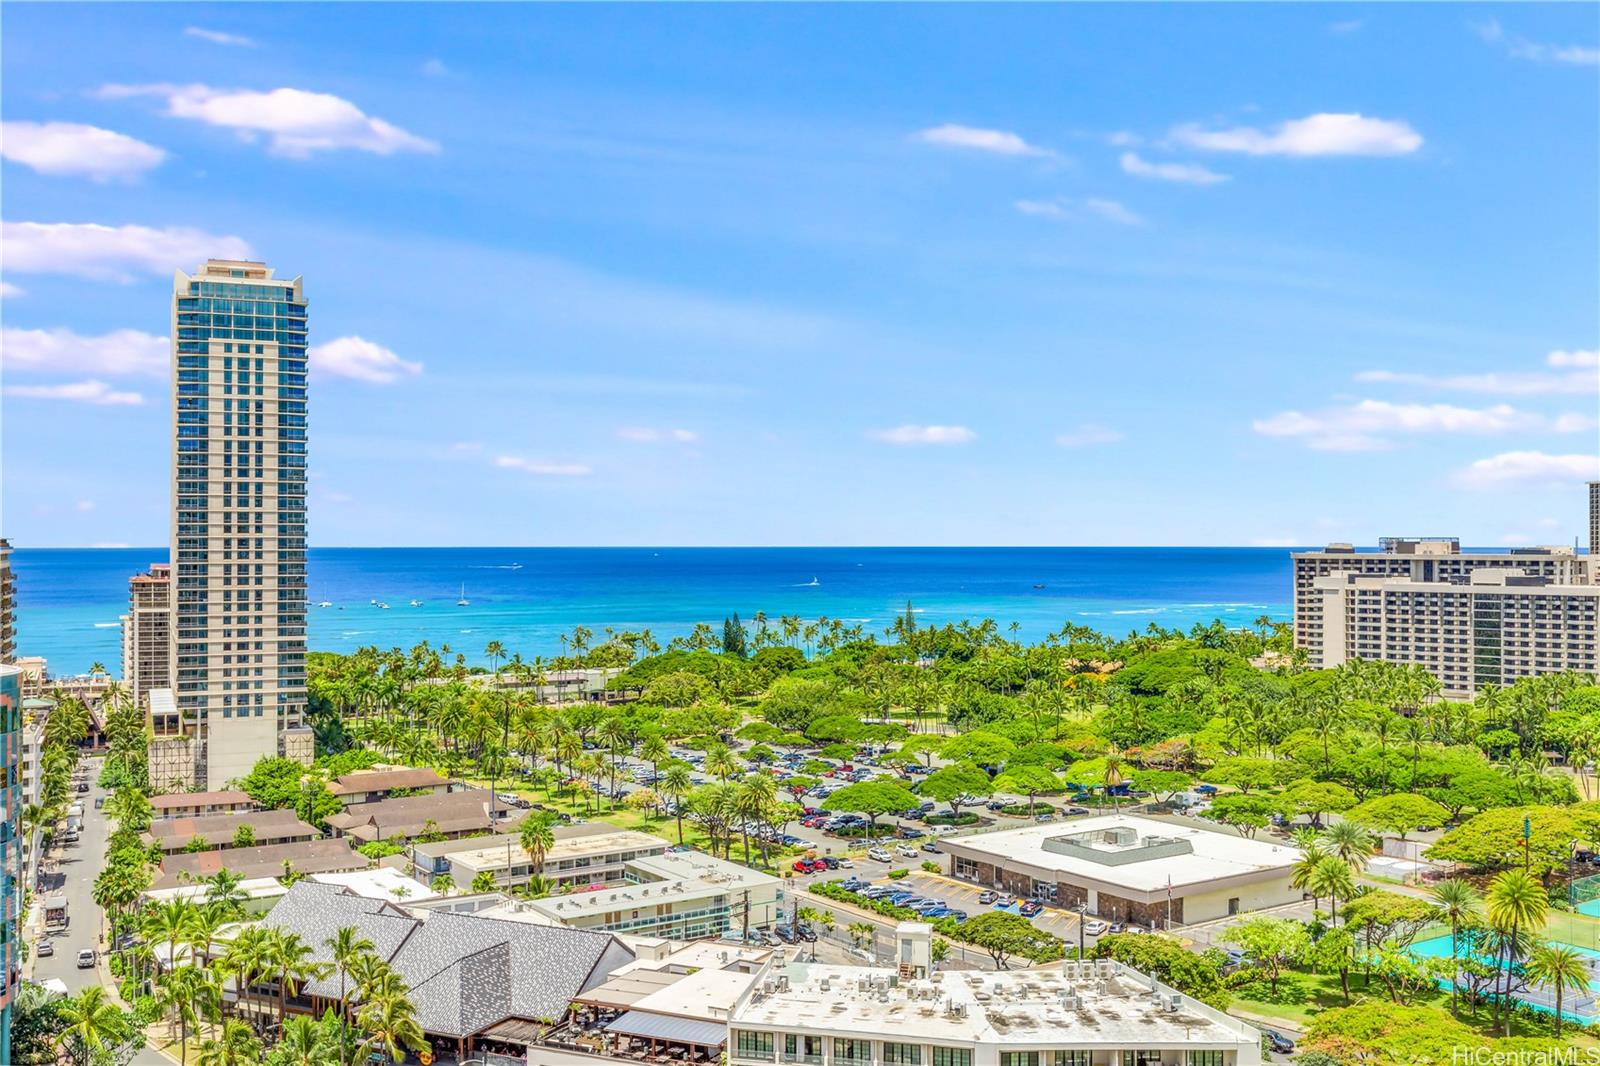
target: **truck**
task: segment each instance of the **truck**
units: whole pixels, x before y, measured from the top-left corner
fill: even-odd
[[[66,929],[69,924],[68,905],[67,897],[63,895],[56,895],[45,898],[45,927],[47,931],[61,930]]]

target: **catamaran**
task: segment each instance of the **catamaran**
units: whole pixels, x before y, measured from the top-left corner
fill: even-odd
[[[458,600],[458,606],[470,606],[470,601],[466,598],[464,588],[464,582],[461,587],[461,592],[460,597]]]

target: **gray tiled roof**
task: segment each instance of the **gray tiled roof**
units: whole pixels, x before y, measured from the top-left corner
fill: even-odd
[[[611,934],[439,911],[421,921],[394,904],[358,897],[341,886],[297,882],[263,922],[296,933],[315,950],[317,961],[332,961],[324,941],[345,924],[359,928],[406,981],[423,1030],[441,1036],[470,1036],[511,1017],[534,1020],[560,1018],[573,998],[607,978],[612,969],[634,958]],[[339,983],[336,976],[307,986],[312,995],[336,996]]]

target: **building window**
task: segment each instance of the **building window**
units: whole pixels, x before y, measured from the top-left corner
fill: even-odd
[[[773,1059],[774,1047],[773,1033],[738,1030],[736,1034],[736,1055],[741,1058],[769,1060]]]
[[[809,1064],[807,1066],[818,1066],[822,1062],[824,1047],[823,1038],[819,1036],[792,1033],[784,1035],[784,1062]]]
[[[872,1041],[866,1040],[834,1038],[833,1059],[834,1063],[851,1063],[866,1064],[872,1062]]]
[[[904,1043],[884,1042],[883,1047],[883,1063],[887,1066],[921,1066],[921,1045]]]
[[[1074,1049],[1072,1050],[1058,1050],[1054,1052],[1054,1066],[1090,1066],[1090,1051],[1086,1049]],[[1215,1066],[1222,1066],[1218,1062]]]
[[[1039,1066],[1039,1053],[1035,1051],[1028,1052],[1000,1052],[1000,1066]]]
[[[1220,1050],[1192,1050],[1187,1053],[1189,1066],[1224,1066],[1224,1052]]]

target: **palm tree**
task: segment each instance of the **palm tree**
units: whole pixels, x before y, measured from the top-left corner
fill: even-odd
[[[1291,867],[1291,887],[1312,893],[1314,910],[1320,895],[1315,888],[1315,873],[1319,864],[1328,857],[1328,853],[1324,851],[1320,840],[1314,838],[1303,844],[1300,856]]]
[[[1452,878],[1439,883],[1432,892],[1432,901],[1439,916],[1449,922],[1451,931],[1451,984],[1452,1012],[1456,1011],[1458,1004],[1457,979],[1459,975],[1458,937],[1460,928],[1477,916],[1482,904],[1482,897],[1476,888],[1462,879]]]
[[[365,957],[377,958],[373,941],[362,935],[358,927],[344,926],[337,929],[334,935],[323,941],[332,953],[334,967],[339,976],[340,1017],[339,1021],[341,1066],[344,1062],[343,1058],[347,1020],[349,1014],[346,981],[354,965],[360,965],[359,960]]]
[[[684,843],[683,821],[684,799],[694,788],[692,773],[687,765],[681,762],[676,762],[668,766],[666,772],[656,786],[660,792],[674,799],[675,814],[680,845]]]
[[[97,984],[85,988],[75,997],[69,998],[60,1005],[59,1012],[65,1027],[58,1042],[68,1050],[74,1061],[86,1065],[99,1061],[134,1035],[134,1026],[127,1015],[108,998],[104,988]]]
[[[147,907],[142,913],[141,930],[146,940],[156,942],[165,941],[169,949],[165,964],[170,969],[177,967],[176,947],[179,942],[188,942],[197,916],[195,906],[184,898],[175,898],[167,902]]]
[[[334,1044],[338,1037],[329,1034],[324,1024],[307,1017],[295,1017],[287,1020],[268,1060],[271,1066],[322,1066],[335,1056],[344,1061],[343,1048],[335,1049]]]
[[[271,963],[270,942],[267,929],[252,925],[242,929],[228,946],[223,958],[223,966],[234,975],[238,996],[237,1006],[240,1011],[248,1012],[250,1008],[251,989],[257,979],[269,969]]]
[[[1353,872],[1360,872],[1366,868],[1374,847],[1374,840],[1370,831],[1356,822],[1341,820],[1329,826],[1323,833],[1323,838],[1329,851],[1350,866]]]
[[[196,965],[187,965],[171,970],[162,982],[160,1002],[163,1009],[171,1011],[180,1043],[180,1061],[186,1065],[188,1047],[187,1038],[191,1027],[198,1029],[201,1021],[215,1016],[220,1008],[221,989],[213,972]]]
[[[706,772],[716,777],[720,782],[725,783],[729,777],[739,772],[739,765],[726,746],[719,743],[707,748],[704,764],[704,768]]]
[[[280,1028],[286,1015],[287,1000],[297,995],[301,985],[308,980],[324,977],[333,971],[330,965],[313,962],[314,950],[295,933],[272,929],[270,933],[272,971],[278,976],[278,1021]]]
[[[1322,856],[1310,873],[1307,886],[1314,896],[1327,896],[1330,900],[1330,918],[1333,925],[1337,926],[1337,903],[1340,898],[1350,899],[1356,892],[1354,875],[1350,866],[1333,853]]]
[[[1504,974],[1504,988],[1497,987],[1500,1002],[1496,1005],[1503,1019],[1506,1037],[1510,1035],[1511,1013],[1509,1009],[1511,969],[1519,952],[1519,936],[1543,927],[1549,907],[1548,894],[1540,882],[1526,871],[1510,870],[1500,874],[1491,883],[1485,896],[1485,912],[1491,926],[1504,935],[1504,949],[1498,953],[1497,964]]]
[[[371,1000],[362,1007],[356,1018],[358,1026],[368,1034],[359,1046],[362,1059],[376,1051],[384,1053],[397,1064],[404,1062],[407,1048],[418,1050],[426,1047],[426,1038],[416,1020],[414,1005],[403,992],[394,992]]]
[[[1120,798],[1114,790],[1123,783],[1127,764],[1122,752],[1113,746],[1104,757],[1103,785],[1106,793],[1112,799],[1114,812],[1120,810]],[[1033,797],[1030,796],[1030,805]]]
[[[531,875],[541,875],[547,853],[555,844],[552,819],[547,813],[541,813],[525,818],[520,831],[520,843],[529,858]]]
[[[1560,1040],[1564,994],[1569,990],[1575,994],[1588,991],[1589,975],[1586,960],[1576,949],[1568,945],[1540,940],[1532,949],[1524,968],[1526,978],[1530,983],[1547,985],[1554,994],[1555,1038]]]
[[[229,1020],[224,1022],[220,1037],[203,1041],[197,1062],[199,1066],[257,1066],[261,1059],[262,1051],[260,1042],[246,1023],[236,1020]]]

